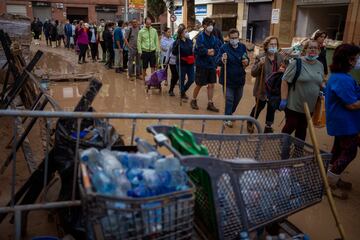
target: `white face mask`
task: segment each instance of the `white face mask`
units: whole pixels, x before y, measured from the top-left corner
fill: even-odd
[[[190,39],[190,36],[188,32],[185,33],[185,38]]]
[[[210,33],[212,32],[214,27],[212,25],[208,25],[210,26],[207,26],[206,31]]]
[[[357,59],[357,61],[354,67],[355,70],[360,70],[360,55]]]
[[[230,39],[229,41],[231,45],[231,46],[236,47],[237,47],[239,43],[239,39]]]

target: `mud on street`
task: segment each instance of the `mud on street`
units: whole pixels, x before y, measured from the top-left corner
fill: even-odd
[[[48,48],[42,41],[40,46],[32,45],[32,52],[41,49],[45,53],[35,71],[41,74],[57,75],[68,74],[90,74],[102,81],[103,86],[93,105],[97,112],[148,113],[207,114],[213,114],[206,110],[207,99],[206,89],[202,89],[198,98],[198,103],[200,110],[192,110],[188,102],[183,102],[180,107],[179,90],[175,89],[176,98],[168,96],[168,87],[164,86],[161,92],[156,89],[146,92],[144,82],[140,80],[131,81],[126,77],[126,73],[120,74],[112,70],[106,70],[102,63],[89,63],[77,65],[77,56],[73,50],[67,50],[63,48]],[[288,219],[315,240],[324,240],[333,239],[339,235],[325,196],[321,203],[293,215]],[[359,239],[360,233],[360,179],[358,175],[360,171],[360,153],[351,164],[344,176],[345,179],[353,183],[353,188],[347,201],[335,199],[341,221],[349,239],[354,240]],[[87,82],[61,82],[56,83],[50,83],[49,92],[58,102],[65,111],[72,111],[87,86]],[[48,219],[48,213],[39,211],[30,214],[27,231],[29,240],[32,236],[49,235],[56,235],[56,225],[52,218]],[[244,93],[236,114],[248,116],[255,100],[252,95],[253,87],[253,81],[249,73],[251,66],[249,66]],[[28,178],[29,174],[20,150],[17,156],[17,187]],[[1,188],[0,200],[2,205],[7,202],[10,191],[10,183],[11,167],[9,167],[4,175],[0,177],[0,182],[7,184]],[[321,149],[327,151],[331,150],[333,139],[327,135],[325,128],[315,129]],[[111,123],[115,126],[119,133],[123,135],[126,142],[130,141],[130,121],[111,120]],[[8,119],[2,119],[0,133],[3,137],[1,143],[5,145],[8,138],[12,133],[11,127],[13,123]],[[0,226],[0,239],[12,239],[12,226],[7,218]],[[151,140],[151,135],[145,132],[145,127],[156,122],[146,121],[138,121],[136,136]],[[217,84],[215,90],[214,103],[220,109],[220,113],[224,113],[224,101],[220,85]],[[275,132],[280,132],[283,125],[284,113],[277,111],[274,126]],[[32,132],[29,138],[37,156],[42,155],[41,148],[35,144],[39,136]],[[218,132],[221,123],[208,122],[206,126],[208,132]],[[185,124],[185,128],[192,130],[199,130],[201,126],[200,122],[195,124]],[[236,122],[233,128],[224,130],[228,133],[238,133],[241,126]],[[259,123],[264,127],[265,117],[265,110],[259,117]],[[49,193],[49,197],[54,197],[57,191]],[[11,149],[6,148],[2,155],[8,153]],[[188,94],[192,93],[193,85]],[[307,142],[311,142],[308,135]]]

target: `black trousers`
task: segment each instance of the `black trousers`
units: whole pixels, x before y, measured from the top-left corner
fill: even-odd
[[[115,56],[114,49],[112,47],[108,47],[110,48],[107,48],[107,55],[108,53],[110,57],[108,59],[105,65],[110,66],[108,67],[112,67],[114,63],[114,54]]]
[[[86,50],[87,52],[88,45],[86,44],[78,44],[80,52],[79,55],[78,61],[82,61],[81,60],[84,62],[85,62]]]
[[[90,43],[91,54],[92,60],[95,60],[97,55],[98,48],[98,44],[96,43]]]
[[[171,78],[170,87],[169,91],[173,91],[179,79],[179,77],[176,65],[173,65],[169,64],[171,73]]]
[[[128,68],[128,55],[129,51],[128,50],[124,50],[123,53],[123,68],[126,69]]]
[[[104,41],[100,41],[100,45],[102,50],[102,60],[105,61],[106,60],[105,55],[106,57],[106,49],[105,42]]]

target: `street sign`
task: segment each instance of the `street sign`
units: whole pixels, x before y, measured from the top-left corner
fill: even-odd
[[[177,19],[176,15],[172,14],[170,17],[170,21],[173,22],[175,22]]]

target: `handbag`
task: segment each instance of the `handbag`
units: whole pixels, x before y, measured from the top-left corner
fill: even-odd
[[[312,119],[314,126],[318,128],[322,128],[325,127],[326,123],[325,101],[324,96],[319,96],[317,100],[313,114]]]

